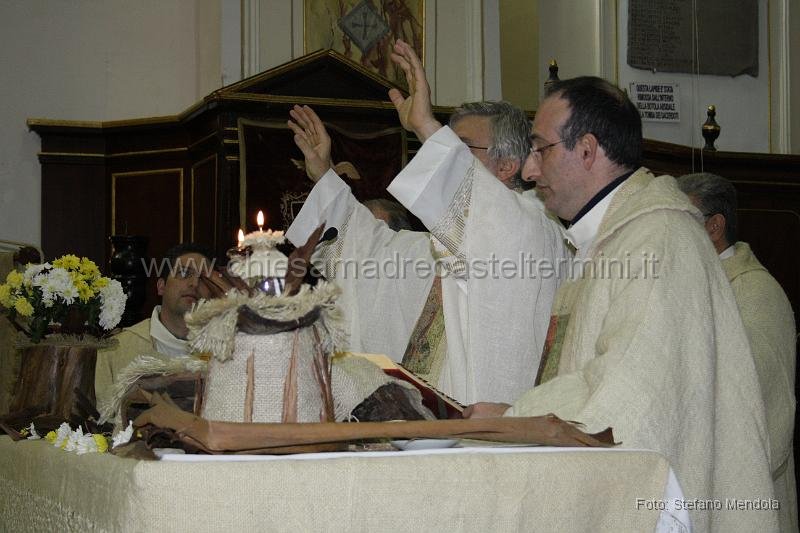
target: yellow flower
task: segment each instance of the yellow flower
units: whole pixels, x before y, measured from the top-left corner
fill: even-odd
[[[66,269],[77,269],[80,264],[80,259],[76,256],[72,254],[67,254],[58,259],[54,260],[52,264],[54,267],[58,267]]]
[[[0,304],[4,307],[8,308],[12,307],[14,302],[11,296],[11,287],[7,284],[0,284]]]
[[[27,317],[31,316],[33,313],[33,308],[31,304],[23,297],[18,297],[14,303],[14,307],[19,315]]]
[[[96,290],[103,288],[107,286],[109,282],[109,278],[105,277],[98,277],[98,278],[94,280],[92,284],[92,288]]]
[[[48,432],[44,438],[47,442],[51,443],[51,444],[55,442],[57,436],[56,432],[52,430]]]
[[[106,438],[101,434],[92,434],[92,437],[96,444],[98,449],[98,453],[105,453],[108,449],[108,442]]]
[[[93,289],[83,280],[80,280],[75,283],[79,298],[83,302],[87,302],[94,297],[95,293]]]
[[[14,289],[21,287],[24,279],[22,274],[15,270],[13,270],[8,273],[6,280],[9,286]]]
[[[99,269],[94,262],[84,256],[80,261],[79,269],[84,278],[88,280],[96,277],[100,275]]]

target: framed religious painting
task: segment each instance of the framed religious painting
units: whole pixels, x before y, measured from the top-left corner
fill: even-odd
[[[332,49],[396,84],[406,88],[406,82],[402,70],[391,61],[390,55],[393,42],[399,38],[410,44],[419,56],[424,59],[424,30],[425,0],[304,0],[304,40],[305,54],[321,49]]]

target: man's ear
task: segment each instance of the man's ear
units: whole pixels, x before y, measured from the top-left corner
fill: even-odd
[[[725,243],[726,221],[725,217],[722,214],[718,213],[711,216],[706,220],[705,225],[706,230],[709,236],[716,247]]]
[[[502,158],[497,165],[497,177],[502,183],[506,184],[520,171],[520,162],[509,158]]]
[[[163,296],[165,288],[165,281],[164,279],[159,277],[157,281],[157,286],[156,284],[157,289],[157,293],[159,296]]]
[[[578,140],[576,144],[576,148],[580,157],[585,170],[590,170],[593,165],[598,154],[599,144],[597,138],[591,133],[587,133]]]

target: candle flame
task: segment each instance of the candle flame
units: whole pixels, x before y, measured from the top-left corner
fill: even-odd
[[[244,233],[242,229],[241,228],[238,230],[238,234],[237,238],[239,247],[241,247],[243,243],[244,239]]]
[[[264,216],[263,211],[259,210],[257,214],[257,224],[259,228],[260,231],[263,231],[264,220]]]

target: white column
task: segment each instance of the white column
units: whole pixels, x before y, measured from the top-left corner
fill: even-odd
[[[500,25],[499,4],[498,0],[483,0],[483,52],[482,63],[483,95],[481,99],[499,101],[502,97],[502,81],[500,39]]]
[[[261,21],[260,10],[261,0],[242,0],[241,6],[242,10],[242,20],[241,24],[242,36],[242,73],[243,77],[248,77],[261,72],[260,55],[261,41],[260,37]]]
[[[768,5],[769,21],[770,75],[770,97],[771,133],[770,153],[790,153],[792,148],[791,99],[791,58],[792,50],[790,41],[791,29],[790,11],[792,7],[790,0],[771,0]],[[795,136],[799,136],[800,132],[795,132]]]
[[[221,19],[222,23],[221,40],[221,60],[222,82],[223,86],[240,81],[242,77],[242,15],[240,2],[232,0],[221,1]]]

